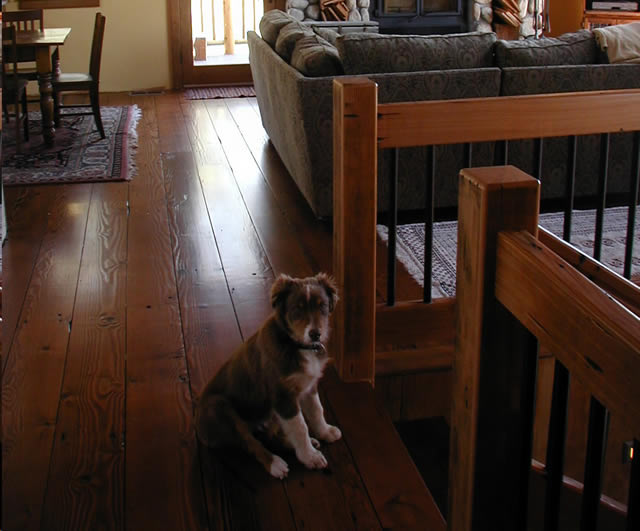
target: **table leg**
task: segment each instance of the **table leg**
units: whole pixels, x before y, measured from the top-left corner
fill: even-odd
[[[54,136],[55,132],[53,120],[54,108],[52,94],[52,69],[49,48],[45,46],[36,48],[36,58],[40,96],[40,102],[42,115],[43,137],[47,145],[52,145],[54,141]]]

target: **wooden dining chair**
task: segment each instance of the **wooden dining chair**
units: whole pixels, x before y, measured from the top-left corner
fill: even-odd
[[[2,24],[3,28],[13,26],[18,31],[35,31],[44,29],[43,9],[29,9],[31,10],[7,11],[3,11]],[[19,49],[17,58],[19,65],[19,75],[30,80],[37,80],[37,71],[35,63],[35,49]]]
[[[3,112],[5,121],[9,123],[12,118],[9,107],[13,105],[13,116],[15,124],[16,151],[21,153],[22,141],[21,127],[22,127],[25,141],[29,141],[28,120],[27,91],[26,89],[28,81],[18,74],[18,63],[16,59],[16,31],[13,26],[3,28],[2,37],[2,52],[3,56],[2,67],[2,86]]]
[[[73,107],[86,108],[90,107],[92,111],[80,112],[65,112],[64,115],[93,115],[101,138],[106,138],[101,118],[99,100],[99,79],[102,48],[106,18],[100,13],[96,13],[89,69],[89,73],[70,73],[54,72],[53,82],[54,110],[54,119],[56,127],[60,127],[60,110]],[[89,92],[90,104],[74,104],[62,105],[62,92]]]

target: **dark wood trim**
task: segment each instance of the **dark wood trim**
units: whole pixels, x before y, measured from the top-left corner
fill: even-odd
[[[19,9],[43,9],[66,8],[100,7],[100,0],[19,0]]]
[[[167,0],[168,34],[171,61],[170,65],[172,84],[172,88],[177,90],[183,88],[183,67],[180,52],[181,45],[180,4],[180,0]]]

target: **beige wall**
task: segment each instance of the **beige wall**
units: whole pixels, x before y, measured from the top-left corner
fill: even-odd
[[[89,60],[95,13],[99,11],[105,15],[106,22],[100,82],[102,92],[141,90],[153,88],[170,88],[171,83],[166,0],[103,0],[100,8],[46,9],[44,14],[45,26],[54,27],[71,27],[72,31],[66,43],[61,49],[61,63],[63,71],[72,72],[88,72]],[[4,10],[16,10],[19,4],[15,0],[8,3]]]

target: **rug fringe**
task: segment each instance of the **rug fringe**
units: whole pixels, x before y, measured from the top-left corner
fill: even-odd
[[[138,137],[137,125],[142,116],[142,111],[138,105],[135,104],[131,106],[130,121],[128,125],[127,132],[128,137],[129,137],[127,157],[127,175],[126,180],[129,181],[138,173],[137,161]]]

